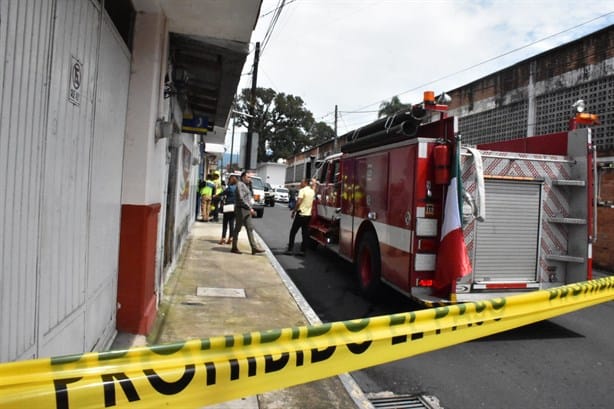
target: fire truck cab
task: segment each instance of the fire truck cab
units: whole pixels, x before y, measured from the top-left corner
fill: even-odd
[[[354,264],[360,288],[366,296],[376,295],[382,283],[428,305],[470,301],[558,286],[591,278],[591,247],[594,236],[596,219],[593,183],[594,157],[590,128],[572,129],[568,131],[470,147],[459,144],[458,120],[445,114],[446,107],[427,100],[409,110],[375,122],[347,135],[349,142],[341,148],[342,152],[326,159],[315,174],[318,184],[315,210],[310,223],[311,238]],[[462,234],[471,269],[468,273],[443,276],[436,271],[445,214],[445,203],[455,160],[459,163]],[[438,117],[430,122],[421,123],[434,112]]]

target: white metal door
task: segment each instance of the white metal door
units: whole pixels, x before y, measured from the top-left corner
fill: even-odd
[[[0,93],[0,310],[0,362],[104,348],[114,334],[124,132],[130,64],[130,55],[109,19],[101,16],[100,2],[96,0],[0,0]]]
[[[46,80],[51,32],[53,5],[51,1],[41,0],[0,0],[0,263],[0,362],[35,357],[37,347],[37,256],[40,222],[39,214],[42,184],[41,178],[46,122],[48,84]]]
[[[41,231],[39,307],[39,354],[44,357],[83,350],[87,275],[89,181],[93,134],[95,76],[97,60],[96,56],[99,21],[99,10],[91,1],[57,0],[52,53],[48,123],[44,166]]]
[[[130,54],[110,21],[105,17],[101,33],[99,66],[98,65],[93,147],[91,159],[88,259],[88,270],[85,329],[85,349],[103,348],[114,338],[116,325],[116,306],[121,207],[122,169],[124,146],[125,123],[130,75]]]

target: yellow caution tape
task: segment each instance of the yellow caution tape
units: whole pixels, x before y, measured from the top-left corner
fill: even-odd
[[[601,279],[521,295],[405,313],[333,323],[195,340],[161,346],[100,353],[93,353],[0,364],[0,408],[138,408],[171,406],[185,408],[195,408],[311,381],[428,352],[560,315],[614,299],[614,276]]]

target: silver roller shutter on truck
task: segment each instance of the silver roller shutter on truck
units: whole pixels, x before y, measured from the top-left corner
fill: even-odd
[[[533,181],[485,179],[486,221],[476,223],[476,234],[473,258],[474,271],[473,276],[474,282],[535,282],[537,273],[542,183]]]

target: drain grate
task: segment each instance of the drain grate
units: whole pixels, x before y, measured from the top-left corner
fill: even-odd
[[[369,401],[370,401],[375,409],[435,409],[436,407],[429,404],[426,399],[419,395],[406,395],[377,394],[368,396]]]

